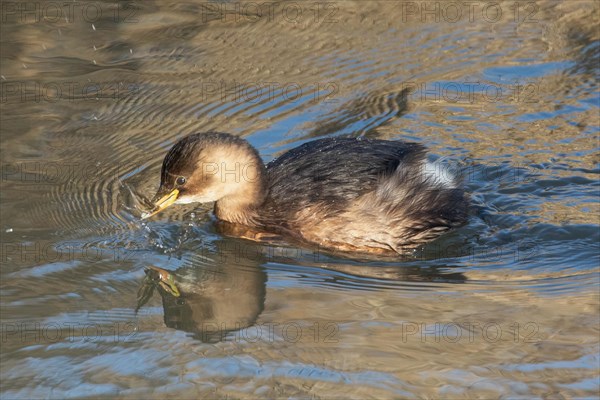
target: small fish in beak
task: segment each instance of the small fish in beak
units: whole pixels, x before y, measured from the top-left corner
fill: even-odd
[[[174,203],[177,199],[179,195],[179,189],[173,189],[172,191],[162,196],[159,200],[155,202],[154,209],[148,212],[143,213],[141,217],[142,220],[146,219],[160,212],[168,207]],[[162,190],[159,190],[155,198],[161,195]]]

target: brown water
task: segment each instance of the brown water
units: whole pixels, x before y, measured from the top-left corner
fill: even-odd
[[[149,2],[109,3],[84,1],[65,6],[60,3],[2,3],[1,54],[2,114],[1,245],[1,398],[119,397],[124,398],[465,398],[597,397],[599,393],[599,112],[599,7],[595,1],[470,3],[416,2],[359,2],[217,3]],[[213,129],[245,136],[268,160],[312,138],[339,135],[411,140],[426,144],[434,154],[463,167],[473,207],[468,225],[400,260],[366,260],[338,257],[289,246],[264,246],[219,236],[210,217],[210,206],[178,207],[147,222],[139,222],[141,198],[151,196],[158,185],[160,165],[166,150],[182,135]],[[136,295],[148,264],[171,271],[187,300],[180,304],[155,294],[136,316]]]

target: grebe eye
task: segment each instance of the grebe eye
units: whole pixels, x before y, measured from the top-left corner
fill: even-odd
[[[176,184],[180,186],[185,184],[186,182],[186,178],[182,176],[179,176],[176,180]]]

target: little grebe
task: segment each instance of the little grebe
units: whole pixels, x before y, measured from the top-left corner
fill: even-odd
[[[289,151],[265,166],[256,150],[245,140],[226,133],[209,132],[189,135],[178,141],[170,150],[163,160],[160,186],[154,200],[155,208],[141,217],[147,218],[174,204],[215,202],[214,214],[220,220],[262,231],[286,235],[299,240],[316,244],[325,249],[382,254],[403,253],[436,238],[447,230],[465,224],[467,217],[467,201],[463,190],[451,179],[441,179],[432,172],[426,160],[426,150],[421,144],[407,142],[348,138],[329,138],[311,141]]]

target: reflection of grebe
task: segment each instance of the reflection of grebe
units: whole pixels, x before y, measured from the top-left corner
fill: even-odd
[[[154,266],[148,266],[145,271],[146,276],[138,293],[138,301],[136,312],[149,300],[156,288],[162,299],[165,323],[168,327],[193,333],[196,338],[204,342],[212,342],[224,340],[227,334],[254,325],[264,306],[266,291],[266,273],[252,260],[241,258],[234,265],[217,264],[209,268],[196,265],[182,268],[175,272],[168,271]]]
[[[255,149],[245,140],[228,134],[210,132],[190,135],[181,139],[170,149],[163,162],[160,187],[155,197],[155,209],[142,218],[152,216],[172,204],[215,202],[214,213],[221,220],[262,231],[288,235],[300,240],[317,244],[325,249],[382,254],[399,253],[434,239],[447,230],[465,224],[467,216],[467,202],[463,191],[447,179],[438,179],[430,170],[425,160],[425,149],[421,144],[396,141],[344,138],[329,138],[308,142],[288,152],[265,166]]]

